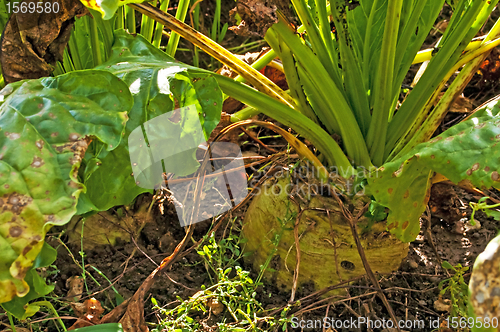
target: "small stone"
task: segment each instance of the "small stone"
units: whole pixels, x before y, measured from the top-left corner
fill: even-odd
[[[417,269],[419,266],[419,264],[413,260],[411,258],[410,260],[409,258],[408,263],[410,267],[410,268],[415,269]]]
[[[434,302],[434,309],[439,312],[449,312],[450,310],[450,300],[446,299],[439,299]]]
[[[429,281],[433,282],[431,283],[436,283],[441,281],[441,277],[439,276],[432,276],[434,277],[429,277]]]
[[[224,304],[220,303],[217,298],[213,297],[208,300],[208,305],[212,311],[213,314],[217,316],[218,315],[223,312],[225,307]]]
[[[461,220],[459,221],[457,221],[454,226],[452,231],[457,234],[458,234],[462,235],[465,231],[465,225],[463,221]]]
[[[470,221],[465,224],[465,231],[467,232],[471,230],[477,230],[481,229],[481,224],[479,220],[478,219],[474,219],[475,223],[473,226]]]

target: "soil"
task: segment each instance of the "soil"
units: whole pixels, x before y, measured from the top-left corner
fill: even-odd
[[[432,215],[430,233],[426,232],[427,226],[423,221],[421,234],[410,246],[408,257],[402,264],[399,270],[390,275],[379,276],[380,285],[392,306],[398,320],[444,320],[450,313],[435,310],[434,302],[439,298],[439,282],[450,277],[441,266],[441,261],[446,261],[453,265],[472,266],[476,257],[496,234],[500,226],[500,222],[487,218],[483,213],[476,213],[475,219],[482,225],[479,229],[468,229],[463,220],[456,220],[456,216],[464,214],[464,218],[470,218],[470,209],[467,202],[478,199],[462,190],[446,185],[441,185],[441,193],[447,190],[452,199],[440,202],[438,216]],[[132,255],[136,246],[133,242],[99,246],[85,252],[85,265],[101,286],[87,277],[89,292],[109,311],[116,303],[114,292],[108,287],[110,283],[89,268],[92,266],[103,272],[123,298],[130,298],[145,279],[169,253],[185,235],[170,204],[163,215],[155,209],[153,222],[147,224],[135,241],[139,249]],[[200,290],[202,285],[210,285],[210,280],[201,256],[193,250],[183,257],[166,273],[158,277],[146,300],[146,321],[156,322],[149,297],[154,297],[162,307],[173,308],[178,304],[177,298],[187,299]],[[358,315],[376,320],[389,319],[389,315],[382,303],[373,293],[373,287],[366,278],[347,286],[349,296],[343,303],[339,297],[332,299],[336,304],[329,305],[318,298],[309,299],[296,306],[292,312],[302,311],[307,305],[313,305],[298,317],[305,320],[321,320],[326,316],[337,319],[353,319]],[[49,237],[48,242],[58,249],[57,266],[60,272],[51,277],[56,286],[55,295],[64,301],[69,289],[65,284],[69,277],[81,275],[81,270],[74,262],[68,251],[56,241],[55,237]],[[291,294],[276,288],[272,285],[265,285],[262,293],[257,294],[257,298],[266,309],[286,307]],[[198,240],[206,234],[210,227],[209,220],[196,225],[194,239]],[[300,299],[317,291],[310,285],[303,285],[295,298]],[[79,243],[68,246],[78,261]],[[422,329],[414,328],[410,331],[431,331],[428,326]],[[306,328],[302,331],[320,331],[314,328]],[[244,212],[244,208],[234,214],[241,216]],[[466,283],[471,273],[467,273],[465,277]],[[221,238],[222,230],[215,236]],[[264,296],[271,291],[272,297]],[[318,262],[318,266],[329,262]],[[465,206],[455,206],[457,202]],[[436,253],[431,243],[435,243]],[[207,316],[199,315],[200,319]]]

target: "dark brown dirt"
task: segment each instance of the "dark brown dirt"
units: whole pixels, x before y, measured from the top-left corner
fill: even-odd
[[[132,296],[142,282],[156,266],[151,260],[157,264],[172,252],[174,248],[184,235],[184,230],[180,227],[174,212],[170,207],[163,216],[156,211],[154,221],[146,225],[136,241],[139,248],[125,268],[124,264],[137,246],[133,243],[119,243],[114,247],[107,245],[85,252],[86,270],[91,273],[101,286],[87,277],[88,292],[101,302],[102,306],[109,311],[116,305],[115,293],[109,288],[105,288],[110,285],[103,277],[99,276],[91,266],[95,267],[114,283],[116,290],[125,298]],[[449,277],[440,264],[430,243],[425,222],[420,237],[411,244],[408,257],[399,270],[388,276],[380,276],[379,281],[398,318],[407,320],[437,318],[444,319],[449,313],[436,311],[434,305],[439,293],[438,283]],[[486,218],[483,213],[476,213],[476,219],[482,224],[480,229],[467,230],[463,221],[452,219],[457,215],[452,213],[446,215],[442,212],[457,209],[464,212],[466,218],[470,217],[469,201],[476,201],[478,197],[474,197],[460,189],[456,189],[458,195],[447,201],[442,201],[439,216],[433,216],[431,220],[431,233],[440,259],[453,265],[460,264],[472,267],[475,258],[495,235],[500,227],[500,222]],[[151,290],[146,301],[146,321],[155,322],[149,297],[154,297],[160,305],[166,305],[170,308],[178,304],[177,297],[187,299],[201,289],[201,285],[209,285],[210,281],[202,259],[196,252],[192,251],[172,266],[168,272],[160,277]],[[349,319],[357,315],[370,317],[372,319],[388,319],[389,315],[379,299],[373,295],[373,287],[366,279],[348,286],[349,294],[353,299],[328,306],[328,317],[339,319]],[[56,284],[55,295],[64,299],[67,293],[66,280],[72,276],[81,275],[82,272],[73,261],[66,249],[51,238],[48,242],[59,249],[56,264],[61,273],[52,277],[52,281]],[[290,297],[289,293],[278,289],[272,285],[263,285],[258,293],[257,298],[268,309],[285,307]],[[293,308],[292,312],[303,309],[308,304],[314,305],[299,317],[304,320],[323,319],[327,311],[326,303],[313,304],[320,299],[315,299]],[[199,240],[209,229],[210,223],[198,223],[194,238]],[[315,292],[313,286],[304,285],[298,292],[296,300]],[[78,252],[79,244],[70,246],[76,260],[81,261]],[[456,200],[464,204],[464,207],[456,207]],[[410,331],[431,331],[425,328]],[[319,267],[329,262],[317,262]],[[320,331],[306,328],[303,331]],[[342,300],[336,297],[333,302]],[[467,282],[470,274],[466,274]],[[199,318],[207,318],[200,314]],[[449,202],[453,202],[450,208]]]
[[[170,255],[177,244],[184,237],[184,230],[180,226],[174,209],[167,209],[163,216],[156,210],[154,221],[145,225],[139,237],[135,239],[137,246],[132,242],[128,243],[120,242],[116,246],[104,245],[85,252],[85,258],[86,270],[92,273],[101,286],[97,284],[87,276],[87,283],[90,294],[100,301],[105,308],[111,309],[116,305],[114,291],[109,288],[103,292],[98,292],[109,286],[109,282],[99,275],[91,266],[101,271],[107,278],[113,282],[118,293],[126,299],[132,296],[142,282],[156,267],[164,258]],[[176,296],[187,298],[199,290],[199,286],[208,281],[206,270],[200,262],[199,257],[195,252],[191,252],[174,265],[168,272],[160,276],[150,292],[161,304],[176,300]],[[64,298],[68,290],[65,285],[68,278],[81,275],[82,271],[74,262],[68,251],[55,240],[49,238],[49,243],[58,249],[58,256],[56,264],[60,271],[60,275],[53,277],[56,285],[55,293]],[[198,223],[195,238],[199,239],[205,234],[210,226],[208,222]],[[80,249],[79,243],[68,246],[75,258],[81,263],[81,258],[78,253]]]

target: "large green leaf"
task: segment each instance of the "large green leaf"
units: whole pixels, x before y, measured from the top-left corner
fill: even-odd
[[[368,178],[369,188],[377,202],[391,209],[387,222],[389,231],[403,241],[409,242],[415,239],[419,231],[419,217],[425,209],[430,188],[429,180],[434,171],[442,174],[455,183],[465,180],[480,188],[500,187],[500,176],[499,172],[500,160],[500,109],[498,101],[494,101],[481,110],[475,113],[474,117],[451,128],[428,142],[420,144],[403,157],[385,164]]]
[[[90,139],[96,139],[104,143],[105,150],[113,150],[121,140],[127,118],[126,113],[133,101],[126,85],[113,75],[104,71],[92,71],[74,72],[53,78],[17,82],[6,87],[0,92],[0,137],[0,205],[2,209],[0,216],[0,303],[10,301],[16,296],[22,297],[27,295],[30,289],[25,277],[42,249],[46,232],[53,226],[66,224],[76,211],[76,200],[85,187],[77,180],[77,172]]]
[[[364,114],[360,108],[365,106],[359,100],[372,98],[380,58],[388,0],[363,0],[352,10],[346,10],[336,19],[342,23],[337,29],[343,38],[339,38],[340,48],[345,54],[342,63],[342,68],[345,72],[344,78],[347,90],[350,94],[349,101],[353,108],[360,116]],[[399,90],[405,76],[415,56],[432,27],[443,5],[444,0],[416,0],[412,1],[403,1],[395,61],[395,77],[392,93],[396,98],[399,94]],[[370,106],[373,106],[373,100],[370,100]],[[341,20],[345,14],[346,20]],[[340,4],[342,0],[337,0]]]
[[[206,140],[220,120],[222,105],[222,93],[215,78],[206,73],[189,69],[190,67],[177,62],[166,54],[154,47],[140,35],[133,36],[122,30],[116,30],[111,58],[99,68],[110,71],[128,85],[134,99],[134,105],[130,112],[124,137],[119,146],[113,151],[105,151],[97,144],[89,149],[85,158],[86,168],[83,176],[88,190],[79,203],[79,214],[94,210],[106,210],[113,206],[128,204],[138,195],[152,190],[139,187],[135,182],[129,156],[128,138],[131,132],[151,119],[181,107],[194,105],[199,116],[195,119],[182,119],[178,122],[179,130],[164,132],[165,149],[169,149],[168,144],[175,146],[181,139],[185,139],[191,129],[190,122],[201,123]],[[177,175],[187,175],[192,173],[199,167],[193,151],[189,156],[178,156],[163,162],[170,164],[169,170]]]
[[[88,16],[83,16],[83,17],[75,19],[74,27],[71,33],[71,38],[68,45],[71,53],[71,58],[75,66],[76,71],[77,70],[93,68],[94,66],[93,52],[91,42],[92,38],[91,33],[90,19],[91,21],[93,19]]]

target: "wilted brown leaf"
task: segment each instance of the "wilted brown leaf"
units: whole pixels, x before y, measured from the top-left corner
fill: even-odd
[[[291,11],[289,7],[289,3],[286,1],[272,0],[239,0],[235,9],[231,10],[231,15],[238,14],[241,19],[239,26],[232,27],[228,28],[236,33],[236,34],[244,36],[257,36],[264,37],[268,28],[278,21],[277,11],[279,11],[287,18],[292,17]]]
[[[81,297],[83,292],[84,281],[82,277],[80,276],[73,276],[69,278],[68,278],[66,282],[66,286],[69,290],[67,294],[67,297],[69,297],[71,301],[75,302],[80,300]]]
[[[213,314],[217,316],[223,312],[225,308],[224,304],[220,303],[216,297],[211,297],[207,302],[208,307],[211,309]]]
[[[72,330],[101,323],[100,321],[100,317],[104,311],[99,301],[94,298],[86,299],[83,303],[70,303],[70,304],[78,319],[68,330]]]
[[[57,2],[59,6],[51,6],[51,8],[59,8],[58,12],[30,13],[30,9],[25,13],[12,14],[3,32],[0,47],[0,63],[5,81],[9,83],[25,79],[34,79],[47,76],[52,72],[57,61],[62,61],[64,49],[69,39],[75,16],[79,17],[89,13],[79,0],[44,0],[44,7],[47,2]],[[28,9],[31,2],[36,6],[39,0],[23,0],[19,5],[25,3]]]

